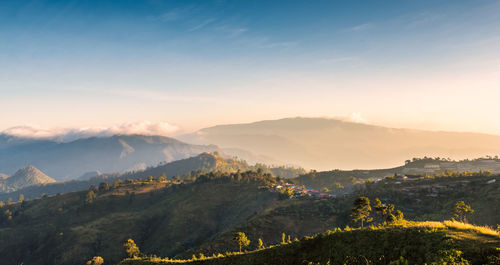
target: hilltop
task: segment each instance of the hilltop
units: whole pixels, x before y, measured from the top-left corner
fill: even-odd
[[[298,117],[275,120],[270,120],[244,124],[238,124],[220,125],[202,129],[195,133],[182,136],[178,138],[190,143],[205,144],[215,144],[222,148],[240,148],[259,155],[264,155],[279,160],[283,164],[296,164],[308,168],[323,170],[334,168],[349,169],[360,168],[386,168],[410,157],[421,157],[425,156],[440,157],[450,157],[455,159],[500,154],[500,136],[476,133],[448,132],[441,132],[392,128],[351,122],[336,119],[318,118],[302,118]]]
[[[349,264],[467,264],[496,264],[500,259],[500,233],[485,227],[479,227],[451,221],[443,222],[404,222],[397,225],[373,227],[362,229],[337,229],[319,234],[313,237],[306,237],[299,241],[288,241],[262,249],[240,253],[236,252],[203,256],[192,256],[196,259],[183,260],[150,258],[127,259],[118,264],[123,265],[185,264],[202,264],[219,265],[232,264],[251,265],[278,264],[282,265],[293,264],[316,264],[320,265]]]
[[[33,166],[29,166],[18,170],[13,176],[4,178],[0,178],[0,184],[1,192],[11,192],[27,187],[33,186],[37,186],[43,184],[47,184],[56,182],[55,180],[46,175],[42,172]]]

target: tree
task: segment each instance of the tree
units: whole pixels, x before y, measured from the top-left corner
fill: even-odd
[[[463,222],[467,222],[467,220],[466,216],[469,214],[475,213],[474,212],[474,211],[469,204],[468,206],[464,201],[460,201],[455,204],[453,214],[457,219]]]
[[[18,202],[20,202],[24,201],[24,195],[23,194],[19,194],[18,198]]]
[[[3,201],[0,201],[0,208],[2,208],[5,204]]]
[[[112,185],[113,189],[114,189],[118,188],[121,183],[121,180],[120,179],[116,179],[113,183],[113,187]]]
[[[245,247],[249,245],[250,244],[250,240],[246,237],[245,233],[241,232],[237,232],[235,235],[234,239],[239,246],[239,251],[241,252],[242,247]]]
[[[383,204],[382,203],[379,198],[375,198],[373,202],[373,208],[378,215],[382,218],[385,216],[386,212],[386,211],[388,207]]]
[[[96,256],[94,257],[85,264],[89,265],[102,265],[104,262],[103,258],[99,256]]]
[[[281,244],[286,244],[286,234],[284,233],[282,233],[282,240]]]
[[[354,202],[354,207],[351,211],[350,215],[352,219],[355,223],[360,221],[361,223],[361,227],[365,226],[364,225],[364,222],[369,222],[373,220],[370,216],[371,208],[370,204],[370,200],[366,197],[358,197]]]
[[[404,215],[402,211],[398,210],[396,210],[395,215],[397,221],[399,222],[404,220]]]
[[[93,203],[97,196],[96,195],[94,191],[90,190],[86,195],[85,202],[85,204],[89,204]]]
[[[12,203],[12,199],[10,196],[7,200],[7,205],[10,205]]]
[[[280,190],[280,199],[289,199],[293,197],[294,191],[292,189],[285,187],[281,189]]]
[[[259,238],[258,241],[258,245],[257,249],[261,249],[265,248],[264,244],[261,238]]]
[[[132,258],[135,257],[139,256],[140,252],[139,248],[137,246],[133,240],[132,239],[128,239],[124,244],[124,245],[126,252],[127,255]]]
[[[344,189],[344,187],[341,183],[337,182],[335,182],[334,185],[334,190],[336,191],[340,191]]]
[[[106,181],[99,184],[99,191],[102,192],[108,191],[110,190],[110,186],[108,182]]]

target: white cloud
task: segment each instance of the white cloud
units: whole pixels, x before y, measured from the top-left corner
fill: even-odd
[[[349,121],[351,121],[357,123],[367,123],[367,120],[363,117],[361,113],[357,112],[352,112],[354,113],[351,113],[349,117]]]
[[[105,137],[115,135],[130,135],[134,134],[149,135],[170,136],[181,130],[178,126],[165,122],[158,122],[143,121],[139,122],[127,123],[105,127],[94,127],[72,128],[46,128],[38,126],[16,126],[3,131],[4,134],[25,138],[50,139],[63,142],[67,142],[82,138],[95,137]]]

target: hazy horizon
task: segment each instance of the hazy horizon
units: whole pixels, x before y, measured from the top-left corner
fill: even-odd
[[[114,127],[146,121],[187,132],[219,124],[232,124],[299,116],[308,117],[346,117],[355,121],[389,127],[446,131],[468,131],[500,135],[498,120],[500,91],[500,1],[390,1],[383,4],[349,1],[290,1],[284,6],[278,2],[214,1],[125,2],[121,1],[15,1],[0,3],[0,71],[0,104],[4,114],[0,120],[0,131],[20,125],[29,125],[45,128],[77,128]]]
[[[496,136],[500,136],[500,134],[489,133],[470,131],[465,131],[437,130],[417,128],[392,127],[379,124],[362,121],[357,120],[357,117],[307,117],[298,116],[294,117],[285,117],[274,119],[258,120],[247,122],[218,124],[214,124],[206,127],[202,127],[189,130],[167,122],[157,122],[145,121],[131,122],[119,124],[110,124],[106,126],[63,127],[45,127],[37,125],[21,125],[8,128],[0,131],[0,134],[37,139],[49,139],[66,142],[89,137],[107,137],[115,135],[132,135],[163,136],[176,138],[183,135],[194,133],[206,128],[223,125],[233,125],[250,124],[265,121],[274,121],[297,118],[316,119],[323,119],[336,120],[353,123],[396,129],[406,129],[422,131],[437,132],[468,133],[474,133]]]

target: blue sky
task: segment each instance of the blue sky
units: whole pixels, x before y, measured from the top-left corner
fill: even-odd
[[[315,1],[298,1],[1,1],[0,8],[0,103],[2,107],[0,130],[19,125],[34,124],[45,127],[67,127],[100,126],[136,121],[168,122],[187,130],[223,123],[244,122],[293,116],[351,117],[355,120],[389,126],[441,130],[476,131],[500,134],[498,121],[500,88],[500,1]]]

